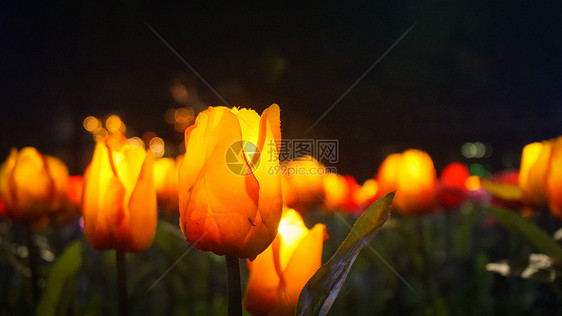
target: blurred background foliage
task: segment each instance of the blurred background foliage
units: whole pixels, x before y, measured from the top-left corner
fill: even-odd
[[[542,267],[542,275],[538,273],[522,277],[521,272],[527,267],[529,255],[548,251],[562,251],[562,247],[550,237],[554,231],[553,219],[549,212],[540,212],[526,219],[513,212],[507,217],[472,203],[465,203],[459,209],[423,217],[401,217],[395,213],[358,257],[331,311],[333,315],[404,314],[424,315],[525,314],[553,315],[562,308],[562,291],[559,266]],[[183,315],[221,315],[226,313],[226,289],[225,264],[222,257],[192,249],[186,242],[176,223],[178,218],[165,217],[160,220],[153,245],[146,251],[136,254],[127,254],[128,286],[131,298],[131,313]],[[39,304],[42,314],[52,311],[51,315],[94,315],[115,313],[117,306],[115,282],[115,255],[113,251],[97,252],[87,244],[77,224],[72,222],[63,229],[64,254],[57,254],[52,243],[52,227],[35,236],[41,255],[40,281],[43,293]],[[1,314],[18,315],[33,313],[29,286],[26,247],[19,243],[20,231],[16,226],[10,228],[4,221],[1,226],[0,276],[3,285],[0,290]],[[303,217],[310,223],[326,223],[329,239],[325,241],[323,263],[329,259],[346,236],[355,218],[344,213],[329,213],[314,209]],[[506,277],[487,269],[488,264],[509,258],[512,274]],[[523,234],[517,230],[508,230],[504,226],[532,225],[539,231]],[[533,246],[533,238],[541,238],[540,234],[548,235],[551,248]],[[247,279],[247,270],[243,264],[242,272],[243,288]]]

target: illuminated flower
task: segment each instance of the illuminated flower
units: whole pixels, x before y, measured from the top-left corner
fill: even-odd
[[[523,148],[519,174],[519,185],[522,191],[525,202],[535,206],[544,207],[548,205],[546,193],[546,179],[548,172],[550,163],[552,146],[552,141],[548,140],[541,142],[535,142],[527,145]]]
[[[344,204],[348,198],[349,192],[347,181],[343,176],[335,173],[331,173],[324,176],[323,182],[324,192],[324,196],[328,211],[341,208]]]
[[[553,142],[551,158],[550,159],[550,166],[546,181],[546,191],[549,201],[549,205],[552,212],[559,220],[562,220],[562,137],[559,137]]]
[[[397,185],[398,169],[399,171],[402,156],[403,155],[399,153],[395,153],[387,156],[383,161],[378,170],[376,178],[378,182],[379,186],[379,192],[377,196],[381,197],[397,189]]]
[[[377,179],[379,183],[380,194],[384,195],[395,189],[396,193],[394,200],[394,204],[401,213],[405,215],[416,215],[431,212],[435,209],[436,195],[436,174],[432,159],[426,152],[414,149],[409,149],[400,154],[393,154],[387,157],[379,169]]]
[[[178,188],[177,184],[178,178],[178,169],[179,164],[183,158],[181,155],[177,160],[172,158],[161,158],[156,160],[154,164],[154,180],[159,204],[164,212],[170,215],[178,213]]]
[[[323,179],[326,172],[324,166],[311,156],[307,156],[284,163],[281,167],[283,175],[283,198],[284,204],[301,212],[307,211],[311,207],[322,202],[322,198],[324,194],[324,183]]]
[[[438,196],[440,205],[447,209],[455,209],[467,198],[467,180],[470,175],[468,168],[463,164],[458,162],[454,162],[449,164],[442,170],[439,185]]]
[[[152,242],[155,233],[157,218],[156,194],[153,181],[153,156],[150,151],[146,152],[143,148],[129,145],[124,136],[112,136],[96,144],[93,157],[84,177],[84,191],[82,205],[84,220],[84,232],[88,241],[95,249],[102,250],[113,248],[121,252],[137,252],[148,248]]]
[[[306,227],[299,213],[292,209],[286,208],[279,226],[279,233],[271,245],[253,261],[248,261],[248,267],[250,271],[248,283],[244,300],[244,308],[254,315],[294,315],[299,295],[303,287],[320,267],[323,247],[323,242],[327,236],[325,230],[325,225],[317,224],[310,230]]]
[[[210,107],[198,115],[196,122],[185,131],[185,141],[186,153],[180,167],[178,178],[180,219],[180,226],[188,241],[200,250],[211,251],[219,255],[228,255],[253,259],[269,245],[275,237],[281,216],[282,210],[281,175],[279,171],[278,155],[281,137],[279,107],[274,104],[264,111],[260,117],[254,110],[219,107]]]
[[[353,214],[357,216],[361,214],[368,206],[375,202],[377,194],[378,188],[378,183],[373,179],[368,179],[360,186],[358,186],[353,195],[354,202],[358,206]]]
[[[0,193],[5,203],[8,216],[17,222],[26,223],[36,221],[60,208],[65,198],[68,179],[68,169],[59,159],[39,153],[35,148],[27,147],[20,150],[12,149],[10,155],[0,168]]]

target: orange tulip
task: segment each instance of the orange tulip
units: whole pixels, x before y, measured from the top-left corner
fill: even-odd
[[[552,147],[552,141],[548,140],[546,141],[532,143],[527,145],[523,148],[520,167],[519,178],[519,185],[522,191],[524,200],[528,203],[532,205],[543,207],[548,205],[546,193],[546,178],[548,173],[550,162]]]
[[[413,215],[426,213],[434,210],[436,199],[436,174],[432,159],[426,152],[414,149],[409,149],[400,154],[393,154],[387,157],[379,169],[378,175],[377,179],[380,185],[381,194],[385,194],[396,189],[396,195],[394,199],[394,204],[399,211],[405,215]]]
[[[553,141],[552,152],[550,160],[550,166],[546,181],[546,193],[548,197],[549,203],[550,208],[553,214],[560,220],[562,220],[562,136]]]
[[[378,183],[373,179],[367,179],[362,185],[357,187],[357,189],[354,193],[353,198],[355,203],[358,207],[353,213],[355,215],[359,215],[370,205],[375,202],[378,189]]]
[[[59,159],[41,154],[33,147],[27,147],[20,150],[12,149],[10,155],[0,168],[0,193],[6,205],[7,214],[15,221],[25,223],[33,222],[49,215],[60,208],[65,198],[68,179],[68,169]]]
[[[311,156],[306,156],[301,158],[284,163],[281,168],[284,177],[282,182],[283,186],[283,200],[285,205],[296,209],[301,212],[307,211],[313,205],[321,203],[321,198],[324,194],[323,179],[326,172],[323,165]]]
[[[379,186],[378,192],[377,196],[381,197],[397,189],[397,183],[398,171],[400,167],[401,159],[402,155],[399,153],[395,153],[387,156],[379,167],[378,172],[376,178],[378,182]]]
[[[156,160],[154,164],[154,179],[157,196],[159,204],[164,212],[170,215],[174,214],[178,214],[177,207],[178,209],[178,189],[177,185],[179,164],[183,156],[178,157],[178,159],[168,158],[161,158]]]
[[[279,107],[275,104],[264,111],[260,117],[254,110],[219,107],[210,107],[198,115],[196,122],[185,131],[185,141],[186,153],[180,167],[178,180],[179,194],[180,226],[188,242],[203,251],[211,251],[219,255],[227,255],[252,259],[268,247],[275,237],[281,216],[282,210],[281,176],[279,170],[278,155],[281,137]]]
[[[311,230],[307,229],[299,213],[292,209],[286,208],[279,226],[279,233],[271,245],[253,261],[247,263],[250,271],[248,283],[244,300],[244,308],[254,315],[294,315],[299,296],[302,289],[308,281],[320,267],[323,247],[323,242],[327,236],[325,230],[325,226],[317,223]]]
[[[146,152],[143,148],[128,145],[124,136],[112,136],[96,144],[92,160],[86,171],[84,178],[84,191],[82,201],[82,207],[84,219],[84,232],[88,241],[95,249],[102,250],[113,248],[120,252],[136,252],[144,250],[151,245],[155,232],[157,220],[157,213],[156,194],[153,181],[153,156],[150,151]]]
[[[327,205],[328,211],[332,210],[337,209],[342,207],[348,197],[348,193],[349,189],[348,187],[347,180],[341,175],[335,173],[331,173],[324,176],[323,184],[325,195],[325,201]]]

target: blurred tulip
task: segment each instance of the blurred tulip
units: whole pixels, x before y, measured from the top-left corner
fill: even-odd
[[[439,204],[446,209],[455,209],[467,198],[467,191],[466,182],[470,174],[468,168],[464,164],[457,162],[453,162],[446,166],[442,171],[439,184],[438,194]]]
[[[185,136],[186,152],[179,171],[178,183],[179,191],[180,227],[189,242],[199,249],[217,254],[253,259],[269,245],[275,237],[282,212],[281,176],[279,172],[278,155],[281,137],[280,122],[280,108],[275,104],[264,111],[260,117],[254,110],[219,107],[210,107],[198,115],[195,124],[186,129]]]
[[[113,248],[120,252],[136,252],[144,250],[151,245],[155,232],[157,220],[156,194],[153,181],[153,157],[150,151],[146,152],[143,148],[129,145],[124,136],[112,136],[96,144],[92,160],[86,171],[84,178],[84,191],[82,205],[84,220],[84,232],[88,241],[95,249],[102,250]]]
[[[271,245],[253,261],[248,261],[248,267],[250,271],[244,302],[244,308],[253,315],[294,315],[299,295],[303,287],[320,267],[322,258],[323,242],[327,236],[325,230],[325,226],[317,223],[311,230],[307,229],[299,213],[292,209],[286,208],[279,226],[279,233]]]
[[[325,171],[324,166],[311,156],[306,156],[283,164],[281,169],[283,172],[283,201],[286,206],[293,208],[302,213],[308,210],[313,206],[321,203],[324,195],[324,181]]]
[[[382,196],[387,194],[397,189],[397,185],[398,169],[399,171],[402,156],[403,155],[399,153],[395,153],[387,156],[383,161],[378,170],[376,178],[378,182],[379,186],[379,192],[376,196]]]
[[[27,147],[20,150],[12,149],[10,155],[0,168],[0,193],[5,203],[8,216],[16,222],[25,223],[33,222],[50,215],[61,207],[66,195],[66,189],[68,181],[68,169],[59,159],[39,153],[35,148]]]
[[[178,214],[178,188],[177,184],[178,178],[178,171],[183,155],[177,158],[179,159],[167,158],[161,158],[156,160],[154,164],[154,179],[158,202],[164,212],[169,215]]]
[[[396,190],[396,195],[394,199],[394,204],[401,213],[405,215],[418,215],[434,211],[436,202],[436,174],[432,159],[426,152],[414,149],[409,149],[400,154],[391,154],[384,160],[379,169],[377,176],[380,189],[380,196]]]
[[[74,205],[80,208],[81,206],[82,196],[84,184],[84,177],[81,175],[77,175],[69,177],[69,180],[67,190],[67,195],[70,202]]]
[[[344,204],[349,194],[349,189],[347,184],[347,180],[341,175],[334,173],[330,173],[323,177],[323,187],[327,211],[336,210],[344,206]]]
[[[361,215],[365,209],[375,202],[377,194],[378,188],[378,183],[373,179],[368,179],[360,186],[354,191],[353,196],[354,202],[357,206],[351,215],[357,216]]]
[[[519,174],[519,185],[522,191],[526,203],[536,206],[543,207],[548,205],[545,188],[552,146],[552,142],[548,140],[549,141],[537,142],[526,145],[523,149]]]
[[[343,206],[343,210],[351,214],[355,213],[355,212],[358,207],[358,206],[354,197],[357,191],[360,187],[356,180],[353,176],[349,175],[345,175],[344,178],[346,182],[347,186],[347,195],[342,206]]]
[[[546,185],[546,193],[548,197],[549,203],[550,208],[553,214],[560,220],[562,220],[562,136],[553,141],[552,152],[550,160],[550,168],[547,176]]]

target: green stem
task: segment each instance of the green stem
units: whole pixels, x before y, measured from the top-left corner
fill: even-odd
[[[242,297],[241,292],[240,269],[239,257],[230,256],[226,255],[227,270],[228,290],[228,316],[242,316]]]
[[[39,291],[37,269],[38,264],[37,259],[37,249],[34,242],[34,234],[31,225],[29,225],[25,228],[26,232],[26,236],[28,250],[30,274],[33,303],[37,304],[39,297]]]
[[[117,276],[118,288],[119,310],[119,316],[128,316],[128,303],[127,285],[126,266],[126,262],[125,253],[120,251],[116,251],[116,258]]]

